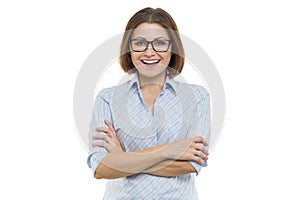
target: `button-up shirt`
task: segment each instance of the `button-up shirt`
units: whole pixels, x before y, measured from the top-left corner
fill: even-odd
[[[163,144],[171,143],[178,140],[190,137],[200,136],[209,141],[210,125],[210,101],[208,92],[202,86],[177,81],[167,75],[161,94],[156,98],[153,114],[150,107],[146,104],[141,91],[138,79],[138,73],[136,72],[132,79],[120,85],[109,88],[102,89],[96,97],[93,112],[92,120],[90,126],[89,139],[90,143],[89,148],[88,165],[94,174],[96,169],[108,152],[105,148],[91,146],[95,141],[92,136],[102,134],[95,131],[96,127],[106,127],[104,119],[109,120],[113,125],[121,144],[126,152],[132,152]],[[107,181],[104,199],[141,200],[155,199],[190,200],[198,199],[195,184],[195,174],[192,173],[179,176],[167,177],[158,176],[142,173],[131,176]],[[199,164],[193,161],[189,161],[198,174],[201,168]]]

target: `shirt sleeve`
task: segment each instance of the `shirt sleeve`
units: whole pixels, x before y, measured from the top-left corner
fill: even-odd
[[[95,100],[94,106],[93,109],[91,122],[90,124],[90,128],[88,136],[89,142],[89,152],[87,162],[88,166],[92,169],[93,175],[98,166],[104,158],[108,153],[108,152],[105,148],[101,147],[95,147],[91,145],[97,141],[91,138],[95,135],[103,134],[105,134],[101,132],[97,132],[95,129],[98,127],[107,127],[104,121],[106,119],[113,123],[109,106],[109,104],[106,97],[107,91],[107,89],[105,89],[100,91]]]
[[[207,93],[205,89],[201,87],[198,87],[195,93],[197,100],[196,110],[192,119],[191,127],[190,128],[188,132],[188,137],[202,136],[209,144],[210,134],[211,121],[210,104],[210,98],[209,93]],[[197,173],[196,172],[197,176],[202,167],[201,165],[194,161],[189,161],[190,163],[195,169]],[[207,161],[205,159],[204,163],[204,167],[208,166],[207,165]]]

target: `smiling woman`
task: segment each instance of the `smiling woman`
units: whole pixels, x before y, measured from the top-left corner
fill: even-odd
[[[171,59],[168,65],[172,70],[170,75],[175,76],[180,73],[183,67],[184,63],[184,51],[176,23],[173,19],[167,12],[160,8],[154,9],[150,8],[146,8],[136,13],[132,17],[128,22],[126,27],[121,45],[120,60],[120,64],[125,72],[132,73],[131,69],[135,69],[135,66],[132,62],[131,56],[132,51],[136,51],[141,52],[145,51],[149,46],[149,42],[153,42],[151,44],[152,49],[159,53],[167,51],[171,52]],[[163,49],[156,48],[162,41],[165,44]],[[134,49],[132,45],[136,46],[137,45],[143,46],[143,48]],[[139,41],[135,40],[139,39]]]
[[[175,81],[173,78],[181,72],[184,64],[184,52],[176,24],[170,15],[162,9],[145,8],[136,13],[128,22],[121,45],[120,62],[122,69],[126,72],[133,75],[132,79],[120,85],[101,90],[96,99],[89,133],[90,149],[88,160],[88,164],[92,169],[95,179],[113,179],[108,181],[104,199],[198,199],[194,181],[195,173],[198,174],[202,167],[207,165],[208,153],[207,149],[210,130],[210,104],[209,95],[203,87]]]

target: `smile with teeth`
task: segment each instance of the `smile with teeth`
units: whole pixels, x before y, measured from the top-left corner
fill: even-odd
[[[161,60],[159,59],[154,59],[150,60],[140,60],[145,64],[156,64]]]

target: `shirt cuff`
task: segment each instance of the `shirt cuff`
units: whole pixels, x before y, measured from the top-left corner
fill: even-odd
[[[189,163],[193,166],[196,171],[196,175],[197,177],[199,173],[202,168],[203,167],[207,167],[207,165],[208,165],[206,160],[204,160],[204,165],[202,166],[198,163],[194,161],[189,161]]]
[[[92,169],[92,173],[94,174],[97,168],[102,161],[106,155],[107,154],[101,153],[98,152],[98,153],[91,154],[88,158],[87,162],[88,166]]]

